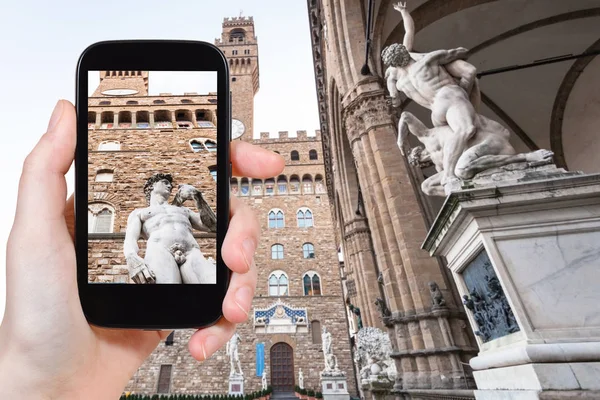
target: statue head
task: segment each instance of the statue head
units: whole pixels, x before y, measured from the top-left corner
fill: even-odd
[[[167,174],[157,173],[149,178],[146,182],[144,187],[144,191],[148,205],[150,202],[151,194],[155,191],[165,196],[167,200],[172,190],[173,184],[173,180],[171,175]]]
[[[396,43],[386,47],[382,51],[381,55],[383,63],[386,65],[394,67],[406,67],[410,63],[411,59],[410,53],[407,49],[403,44]]]
[[[428,283],[430,291],[436,291],[438,288],[437,283],[433,281],[432,281]]]

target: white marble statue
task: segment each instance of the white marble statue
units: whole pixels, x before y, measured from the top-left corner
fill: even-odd
[[[530,163],[532,166],[552,163],[553,153],[547,150],[540,150],[528,153],[516,154],[515,149],[509,144],[510,132],[499,123],[478,114],[476,119],[477,131],[467,142],[467,148],[460,156],[456,165],[454,173],[459,178],[464,180],[473,178],[479,172],[513,163],[524,162]],[[425,147],[414,147],[409,157],[412,163],[431,161],[435,166],[437,173],[426,179],[421,186],[423,192],[428,195],[443,196],[447,194],[442,186],[444,162],[444,151],[446,142],[452,138],[453,133],[447,125],[429,129],[411,113],[403,112],[400,119],[398,129],[398,146],[404,156],[407,148],[407,138],[409,133],[414,134]]]
[[[337,358],[333,353],[332,348],[332,338],[331,333],[327,331],[324,326],[322,329],[322,348],[324,355],[325,367],[325,371],[331,372],[332,371],[339,371],[338,365]]]
[[[201,193],[191,185],[180,185],[172,205],[167,203],[172,190],[172,177],[168,174],[155,174],[147,180],[144,189],[149,207],[135,209],[128,217],[127,226],[124,242],[124,253],[129,270],[131,279],[136,283],[216,283],[216,265],[204,257],[193,234],[193,229],[206,232],[216,232],[216,215],[203,198]],[[144,258],[139,257],[138,242],[141,237],[147,240]],[[181,205],[188,199],[194,199],[198,209],[197,213]]]
[[[387,380],[394,383],[397,373],[395,363],[390,357],[392,351],[391,342],[389,336],[378,328],[370,327],[365,327],[358,332],[356,341],[357,349],[355,353],[355,360],[359,364],[361,380],[365,381],[382,380]]]
[[[267,375],[265,370],[263,370],[262,379],[262,390],[267,390],[268,386],[267,379]]]
[[[243,372],[241,366],[238,350],[238,346],[242,339],[236,331],[232,337],[226,344],[226,353],[230,360],[230,377],[239,376],[243,376]],[[265,377],[266,380],[266,374]]]
[[[394,107],[401,104],[400,91],[420,105],[431,110],[431,118],[434,126],[449,126],[452,133],[444,144],[444,152],[442,184],[457,179],[454,172],[458,159],[466,148],[467,142],[476,133],[476,110],[480,98],[476,75],[476,68],[463,60],[467,57],[468,49],[460,48],[448,50],[438,50],[427,53],[412,53],[414,37],[414,23],[406,8],[406,3],[397,3],[393,7],[401,13],[404,23],[405,33],[403,44],[393,44],[382,50],[382,61],[388,66],[385,76]]]
[[[300,389],[304,389],[304,379],[303,375],[302,370],[303,369],[299,368],[298,381]]]

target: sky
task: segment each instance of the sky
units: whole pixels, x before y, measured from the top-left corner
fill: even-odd
[[[260,88],[255,98],[255,136],[260,132],[272,132],[305,130],[311,133],[319,127],[306,0],[223,0],[215,1],[185,0],[164,1],[150,0],[55,1],[22,0],[17,2],[3,2],[0,6],[0,111],[0,164],[6,189],[0,198],[0,319],[3,315],[5,300],[5,245],[13,222],[19,178],[23,161],[45,131],[52,111],[58,99],[74,100],[76,63],[82,51],[92,43],[104,40],[133,39],[169,39],[213,41],[221,35],[223,17],[254,16],[255,29],[259,44]],[[70,195],[73,190],[73,172],[66,175]]]

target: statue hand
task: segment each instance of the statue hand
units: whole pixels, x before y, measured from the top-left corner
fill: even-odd
[[[129,268],[131,278],[135,283],[140,284],[156,284],[156,277],[152,270],[148,267],[144,260],[137,254],[133,254],[126,257],[127,264]]]
[[[194,199],[194,197],[199,191],[194,186],[186,184],[181,184],[183,185],[179,185],[177,195],[181,201],[185,201],[187,200]]]
[[[406,10],[406,8],[407,2],[401,3],[403,2],[399,2],[393,5],[394,9],[400,12],[402,12]]]

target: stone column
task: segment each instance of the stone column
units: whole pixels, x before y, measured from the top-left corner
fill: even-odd
[[[464,354],[475,351],[465,330],[460,328],[461,323],[466,317],[461,306],[457,305],[445,285],[440,264],[419,248],[427,232],[415,191],[411,183],[408,168],[396,145],[396,129],[386,103],[384,89],[369,82],[370,88],[356,89],[359,95],[346,105],[344,112],[344,121],[357,165],[360,185],[363,190],[368,221],[376,221],[377,229],[372,230],[374,246],[380,268],[386,271],[383,282],[386,288],[397,287],[398,293],[386,289],[386,301],[392,312],[392,316],[386,319],[394,345],[392,356],[396,361],[398,373],[395,389],[401,391],[416,389],[464,388],[468,386],[459,362]],[[444,310],[432,310],[432,302],[429,284],[432,280],[437,282],[446,298]],[[391,277],[395,282],[384,282]]]
[[[150,111],[149,114],[149,124],[151,129],[154,129],[154,111]]]

